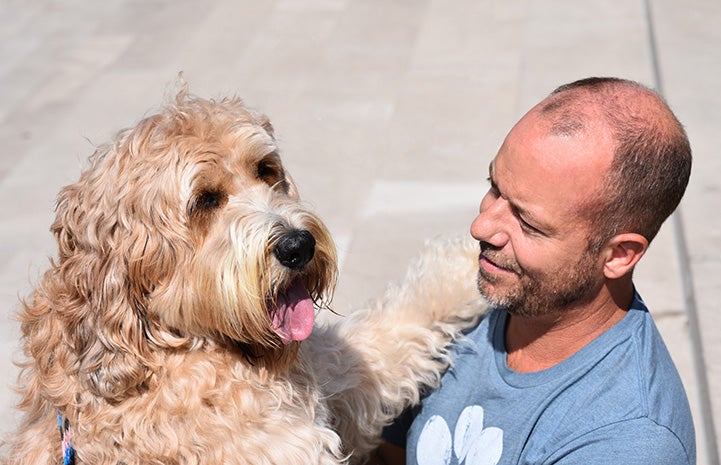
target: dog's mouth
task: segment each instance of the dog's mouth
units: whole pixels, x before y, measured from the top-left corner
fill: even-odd
[[[313,329],[315,318],[315,311],[313,301],[307,289],[299,279],[296,279],[286,291],[278,296],[274,304],[269,305],[269,313],[272,327],[279,336],[284,344],[288,344],[294,341],[302,341],[309,337]]]

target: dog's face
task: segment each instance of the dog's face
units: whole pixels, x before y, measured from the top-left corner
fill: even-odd
[[[135,339],[144,338],[158,344],[173,337],[212,338],[218,342],[243,347],[260,359],[298,350],[296,342],[309,336],[314,322],[314,304],[323,305],[329,301],[336,278],[336,251],[326,228],[318,217],[301,204],[294,184],[281,162],[271,126],[266,118],[248,109],[238,100],[208,101],[179,95],[176,104],[120,134],[115,144],[100,149],[79,182],[61,192],[54,229],[60,248],[60,268],[81,275],[77,298],[87,300],[95,328],[76,331],[78,339],[86,338],[89,330],[116,332],[119,346],[131,351],[144,352]]]
[[[172,273],[161,281],[150,295],[150,310],[170,326],[190,333],[222,338],[256,347],[277,349],[288,343],[305,339],[311,332],[314,320],[313,300],[320,301],[332,287],[335,271],[335,252],[330,236],[320,219],[300,204],[296,188],[282,165],[269,123],[265,117],[252,113],[236,102],[211,105],[196,101],[198,114],[170,128],[169,140],[175,139],[171,150],[175,173],[173,183],[179,190],[173,193],[178,202],[178,214],[191,250],[173,268]]]

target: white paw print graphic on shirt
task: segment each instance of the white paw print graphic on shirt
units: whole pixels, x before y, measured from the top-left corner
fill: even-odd
[[[459,464],[472,465],[496,465],[501,457],[503,441],[503,430],[493,427],[483,428],[484,412],[482,406],[474,405],[465,408],[460,414],[452,438],[450,429],[443,418],[437,415],[431,417],[424,426],[418,440],[416,453],[418,465],[446,465],[451,464],[451,454],[455,454]]]

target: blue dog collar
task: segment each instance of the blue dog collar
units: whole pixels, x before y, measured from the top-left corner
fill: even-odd
[[[69,423],[68,419],[63,417],[59,410],[57,415],[62,447],[63,465],[75,465],[75,451],[72,445],[73,430]]]

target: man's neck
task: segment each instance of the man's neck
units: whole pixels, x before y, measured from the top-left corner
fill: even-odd
[[[508,366],[515,371],[525,373],[540,371],[552,367],[573,355],[623,318],[633,299],[633,287],[629,279],[628,285],[619,286],[618,284],[604,287],[592,301],[576,308],[538,317],[529,317],[509,316],[505,333]]]

